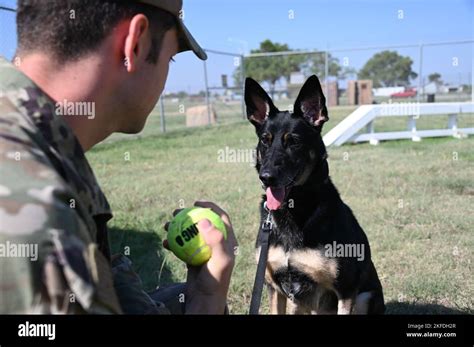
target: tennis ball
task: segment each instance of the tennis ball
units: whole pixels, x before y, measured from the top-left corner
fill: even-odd
[[[180,259],[186,263],[193,266],[198,266],[207,262],[210,258],[212,254],[211,248],[207,245],[204,239],[197,229],[197,224],[200,220],[207,219],[214,225],[214,227],[223,233],[225,239],[227,238],[227,234],[224,222],[215,212],[208,208],[193,207],[184,209],[177,214],[169,224],[167,237],[169,249]]]

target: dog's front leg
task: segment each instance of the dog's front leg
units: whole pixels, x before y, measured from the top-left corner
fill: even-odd
[[[286,306],[287,298],[283,295],[280,293],[270,285],[268,285],[268,292],[270,300],[270,313],[273,314],[284,315],[286,312]]]
[[[310,314],[311,312],[307,307],[300,304],[295,303],[295,302],[291,300],[289,301],[288,302],[288,313],[294,315],[299,315]]]
[[[355,299],[354,295],[349,297],[341,298],[340,296],[338,299],[338,307],[337,314],[340,315],[347,315],[351,314],[355,303]]]

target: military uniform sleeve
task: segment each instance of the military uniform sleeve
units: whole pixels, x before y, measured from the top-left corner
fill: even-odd
[[[110,265],[98,249],[74,204],[75,198],[61,177],[53,168],[49,159],[27,131],[19,127],[15,131],[8,122],[8,117],[0,117],[0,314],[17,313],[122,313],[114,290]]]
[[[135,315],[139,314],[150,315],[160,314],[161,315],[174,314],[177,310],[171,310],[177,305],[170,300],[166,301],[161,298],[155,298],[158,300],[154,300],[149,294],[144,291],[142,282],[139,276],[133,269],[131,261],[123,255],[117,254],[112,257],[112,270],[114,278],[114,286],[122,309],[125,314],[131,314]],[[176,302],[180,293],[176,292]]]

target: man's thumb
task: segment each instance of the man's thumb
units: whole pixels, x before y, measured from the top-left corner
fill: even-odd
[[[223,234],[218,230],[217,230],[211,222],[207,219],[201,219],[197,224],[197,225],[199,231],[202,235],[207,244],[211,246],[215,245],[221,242],[223,238]]]
[[[197,226],[200,232],[203,233],[207,232],[213,228],[213,224],[207,219],[201,219],[197,224]]]

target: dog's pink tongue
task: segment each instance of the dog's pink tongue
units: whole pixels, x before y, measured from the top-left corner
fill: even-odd
[[[267,203],[267,208],[271,210],[275,210],[279,209],[285,197],[285,188],[272,187],[268,187],[266,191]]]

